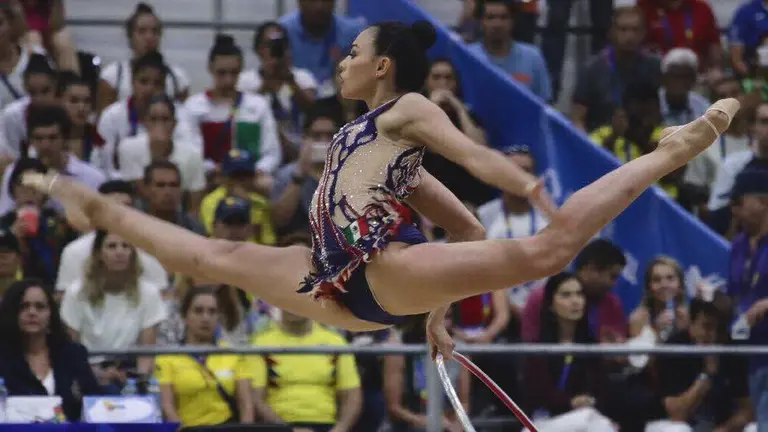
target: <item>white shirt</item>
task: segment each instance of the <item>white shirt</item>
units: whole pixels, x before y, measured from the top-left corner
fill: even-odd
[[[121,178],[126,181],[135,181],[144,178],[144,169],[152,162],[148,134],[139,134],[138,136],[126,138],[122,140],[118,149],[120,164],[119,170]],[[187,145],[182,142],[174,142],[169,160],[178,167],[181,175],[181,185],[183,190],[194,192],[202,191],[206,186],[206,179],[202,155],[198,150]]]
[[[485,203],[477,209],[478,219],[486,230],[487,239],[521,238],[531,236],[547,226],[549,222],[545,215],[534,208],[527,212],[516,214],[506,212],[502,199],[498,198]],[[531,281],[508,288],[507,295],[510,303],[522,308],[532,287],[537,285],[540,281]]]
[[[90,232],[69,243],[63,250],[61,255],[56,284],[56,291],[64,291],[78,280],[82,278],[86,262],[91,254],[96,235],[96,232]],[[168,285],[168,277],[167,273],[161,264],[156,258],[137,248],[138,261],[141,266],[142,270],[140,277],[153,286],[164,288]]]
[[[257,69],[251,69],[241,73],[237,83],[237,90],[252,93],[258,93],[262,85],[263,80]],[[317,89],[318,84],[314,77],[309,70],[293,67],[291,71],[298,87],[304,90],[313,90]],[[283,84],[275,95],[284,112],[290,114],[296,110],[293,99],[294,94],[291,88],[288,84]],[[271,105],[273,101],[273,95],[265,95]]]
[[[129,105],[131,100],[122,100],[109,105],[102,113],[97,126],[97,130],[105,144],[99,148],[94,148],[91,158],[91,164],[103,170],[111,178],[119,178],[119,170],[114,163],[116,149],[124,138],[138,135],[147,131],[144,127],[132,114]],[[181,104],[176,104],[176,116],[177,124],[173,134],[173,142],[183,142],[197,149],[202,149],[202,138],[198,128],[191,123],[187,114]]]
[[[5,107],[15,100],[19,99],[27,94],[23,84],[23,73],[27,67],[29,60],[29,53],[25,48],[21,48],[20,56],[16,65],[10,74],[7,75],[5,80],[0,79],[0,107]]]
[[[42,378],[41,382],[46,391],[49,396],[55,396],[55,379],[52,366],[44,378]]]
[[[100,71],[100,79],[104,81],[117,91],[117,101],[128,99],[132,93],[132,72],[129,60],[124,60],[117,62],[113,62]],[[166,94],[176,99],[185,91],[189,90],[190,82],[188,76],[184,70],[176,66],[170,66],[170,72],[166,79]]]
[[[63,297],[60,311],[63,322],[68,326],[79,333],[81,343],[89,350],[126,348],[137,344],[139,335],[142,330],[150,328],[158,324],[166,318],[166,310],[158,287],[141,280],[138,287],[138,301],[135,305],[125,294],[105,294],[102,305],[96,306],[89,303],[82,293],[82,281],[78,280],[67,289]]]
[[[27,139],[27,129],[26,118],[27,110],[31,102],[30,98],[26,96],[22,98],[14,101],[7,105],[0,114],[0,128],[4,134],[5,141],[3,144],[3,152],[15,158],[20,157],[21,142]]]
[[[95,190],[99,188],[106,178],[102,172],[71,154],[68,154],[68,161],[64,172],[75,180]],[[0,215],[4,214],[14,208],[16,204],[10,194],[9,185],[11,175],[16,165],[15,161],[14,163],[7,167],[3,173],[0,196]],[[56,201],[50,201],[54,208],[60,209],[64,208]]]
[[[249,149],[258,148],[258,157],[257,168],[263,172],[272,173],[279,167],[282,159],[282,152],[275,120],[268,101],[265,97],[257,94],[243,93],[242,99],[233,119],[235,124],[230,127],[237,142],[235,147],[243,149]],[[191,122],[202,132],[205,148],[203,154],[206,159],[210,159],[210,152],[220,146],[221,126],[230,122],[232,108],[231,104],[214,104],[205,91],[191,96],[184,105]]]
[[[718,170],[729,155],[745,151],[749,149],[751,140],[748,135],[737,137],[725,134],[717,139],[714,143],[688,163],[685,173],[684,181],[691,184],[709,187],[713,184]]]
[[[730,194],[735,182],[735,178],[755,156],[753,150],[746,150],[744,151],[735,153],[728,156],[718,168],[711,190],[707,208],[711,211],[715,211],[726,207],[730,202]]]

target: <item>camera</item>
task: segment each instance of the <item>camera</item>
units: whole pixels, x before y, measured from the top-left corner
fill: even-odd
[[[270,37],[269,44],[270,56],[278,59],[282,59],[285,55],[288,48],[288,38],[284,35],[278,35]]]

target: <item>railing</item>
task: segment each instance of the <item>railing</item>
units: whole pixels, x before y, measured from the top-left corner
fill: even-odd
[[[606,356],[647,354],[652,355],[679,355],[692,356],[715,355],[768,355],[768,346],[739,345],[717,346],[660,345],[645,347],[638,347],[621,344],[499,344],[497,345],[458,345],[457,350],[468,355],[508,355],[512,356],[533,355],[548,355],[555,356],[569,354],[580,356]],[[351,354],[369,356],[391,355],[428,356],[428,348],[424,345],[381,344],[368,346],[227,346],[137,346],[120,350],[93,350],[89,355],[96,356],[124,357],[129,356],[171,354],[241,354],[248,355],[271,354]],[[441,419],[443,411],[443,390],[436,368],[430,358],[427,356],[427,402],[428,432],[442,432]],[[477,426],[505,425],[505,420],[477,420]]]

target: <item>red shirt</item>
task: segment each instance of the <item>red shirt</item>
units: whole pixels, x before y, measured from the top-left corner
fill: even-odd
[[[644,12],[647,28],[645,44],[650,49],[664,54],[672,48],[685,47],[692,49],[698,56],[700,65],[705,64],[712,46],[721,44],[719,29],[711,7],[703,0],[683,0],[681,6],[673,9],[662,6],[665,0],[639,0],[638,5]]]

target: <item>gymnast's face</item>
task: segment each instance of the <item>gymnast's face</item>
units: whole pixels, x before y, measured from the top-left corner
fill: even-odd
[[[557,318],[570,321],[577,321],[581,319],[583,315],[586,302],[581,284],[575,277],[562,282],[555,292],[552,302],[552,311]]]
[[[338,82],[341,94],[345,99],[362,100],[375,91],[377,81],[384,78],[391,67],[391,60],[387,57],[376,55],[375,43],[376,28],[369,27],[358,35],[352,45],[350,52],[340,63],[338,68],[339,76]]]

